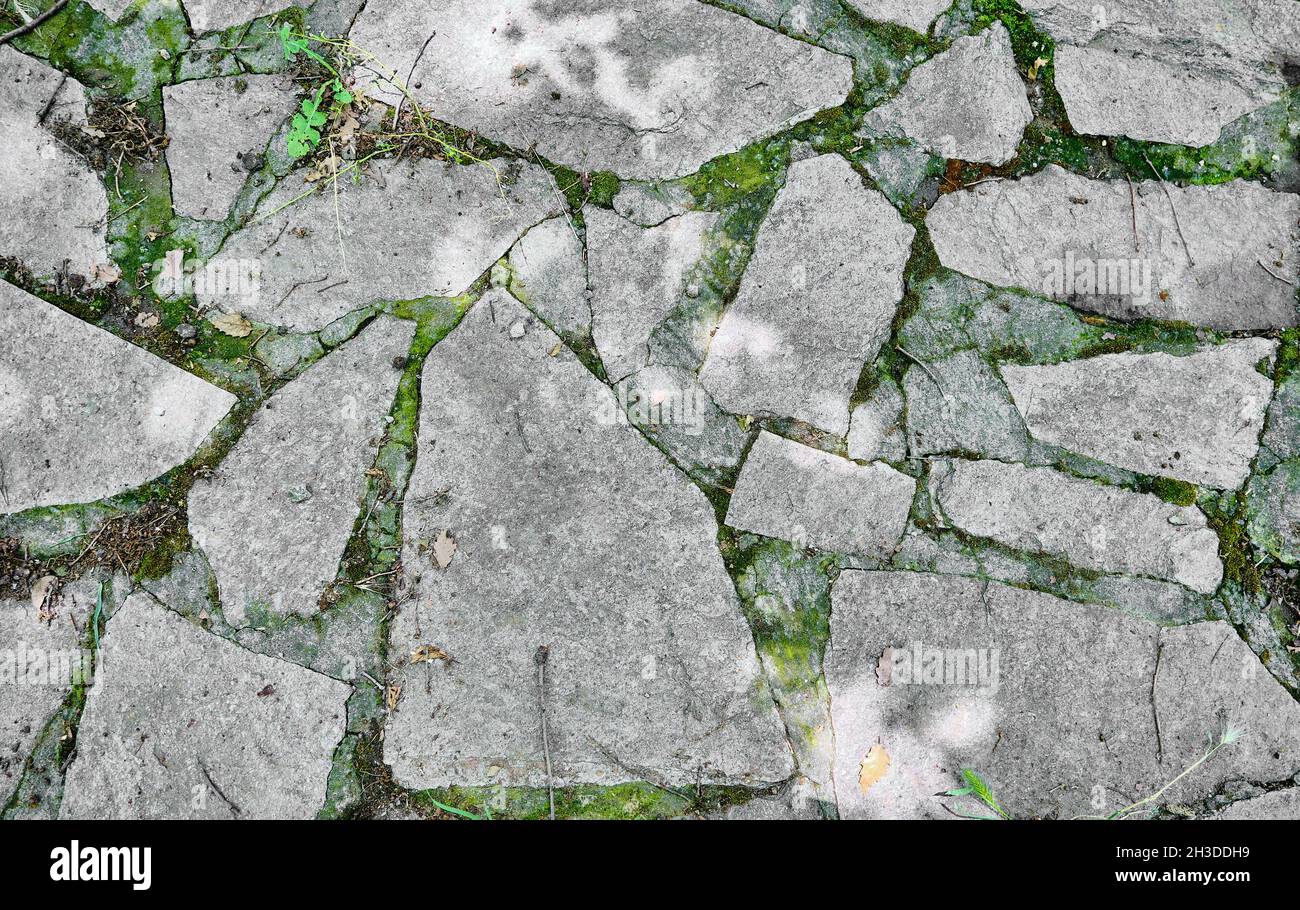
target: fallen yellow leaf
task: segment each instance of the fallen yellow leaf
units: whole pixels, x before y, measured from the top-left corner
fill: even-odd
[[[229,314],[221,313],[209,318],[209,322],[217,329],[223,333],[236,338],[243,338],[249,336],[253,329],[252,323],[239,314],[235,313]]]
[[[885,776],[891,763],[890,755],[880,743],[872,746],[860,765],[859,780],[860,791],[864,794]]]
[[[457,551],[458,547],[455,538],[444,528],[439,533],[432,546],[432,558],[437,568],[444,570],[450,565]]]

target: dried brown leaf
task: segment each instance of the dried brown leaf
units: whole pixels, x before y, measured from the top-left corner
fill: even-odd
[[[892,762],[886,749],[880,743],[872,746],[860,764],[859,781],[860,790],[864,795],[878,782],[885,776]]]

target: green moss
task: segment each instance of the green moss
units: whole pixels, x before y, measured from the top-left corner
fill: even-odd
[[[742,201],[747,197],[760,191],[773,188],[779,176],[783,173],[789,162],[789,141],[785,138],[776,138],[751,145],[737,152],[714,159],[706,163],[698,173],[684,179],[683,183],[693,196],[699,207],[715,211]]]
[[[1225,579],[1235,583],[1248,595],[1258,595],[1262,589],[1262,580],[1252,555],[1252,545],[1247,532],[1248,511],[1245,492],[1239,491],[1235,493],[1227,493],[1203,506],[1209,525],[1218,534],[1220,556],[1223,563]]]
[[[1181,506],[1191,506],[1196,504],[1198,496],[1198,488],[1194,485],[1185,481],[1164,477],[1159,477],[1152,480],[1145,491],[1154,494],[1166,502]]]

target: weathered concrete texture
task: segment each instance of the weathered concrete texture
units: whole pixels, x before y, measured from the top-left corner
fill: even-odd
[[[588,206],[583,212],[587,227],[588,259],[592,292],[593,338],[609,379],[616,382],[650,363],[649,342],[652,332],[685,300],[685,289],[706,251],[706,236],[718,220],[717,214],[692,212],[667,220],[657,227],[643,228],[607,210]]]
[[[1295,284],[1300,278],[1300,195],[1273,192],[1254,182],[1238,181],[1223,185],[1181,187],[1152,180],[1136,183],[1090,180],[1054,165],[1021,180],[986,182],[969,191],[949,194],[937,201],[926,220],[942,264],[990,284],[1025,288],[1085,310],[1124,319],[1145,318],[1184,321],[1225,330],[1258,330],[1296,326]]]
[[[106,236],[108,207],[106,191],[97,174],[50,131],[50,126],[62,120],[78,125],[86,122],[86,97],[83,85],[69,77],[65,83],[61,73],[7,45],[0,47],[0,83],[6,87],[0,95],[0,119],[5,125],[5,140],[0,146],[0,207],[5,213],[0,222],[0,257],[17,259],[39,279],[64,271],[93,282],[97,267],[109,262]]]
[[[659,179],[693,174],[708,160],[740,148],[844,101],[852,84],[849,60],[763,27],[743,17],[691,0],[663,0],[651,5],[629,0],[452,0],[431,5],[420,0],[390,0],[368,4],[351,32],[351,41],[377,54],[378,64],[358,69],[358,84],[377,98],[396,104],[401,92],[374,74],[409,82],[412,93],[444,119],[520,149],[535,147],[544,157],[583,172],[609,170],[630,178]],[[435,36],[421,57],[421,49],[430,34]]]
[[[1279,464],[1266,473],[1253,477],[1248,487],[1249,531],[1251,539],[1256,545],[1276,558],[1291,564],[1300,563],[1300,459],[1290,459]]]
[[[881,462],[865,466],[763,431],[748,455],[728,507],[726,523],[736,529],[795,542],[799,546],[889,559],[902,538],[916,488],[916,480]]]
[[[197,482],[190,496],[189,525],[194,542],[206,553],[217,578],[226,619],[234,626],[254,625],[261,614],[310,616],[317,612],[319,596],[333,579],[360,510],[360,497],[366,486],[364,473],[374,460],[401,374],[393,360],[405,360],[414,332],[414,324],[382,315],[355,339],[316,364],[266,401],[232,451],[209,478]]]
[[[591,306],[588,300],[588,282],[584,248],[567,216],[560,216],[543,222],[529,230],[511,250],[508,260],[513,272],[510,291],[524,301],[557,331],[575,336],[590,334],[592,318]]]
[[[1224,809],[1212,814],[1209,818],[1215,820],[1238,821],[1300,821],[1300,787],[1293,786],[1284,789],[1236,802]]]
[[[19,783],[26,760],[51,717],[71,693],[74,681],[90,676],[93,668],[88,654],[83,653],[82,631],[95,606],[97,585],[87,580],[67,584],[45,606],[56,614],[48,622],[41,619],[37,609],[28,598],[0,601],[0,808],[6,804]]]
[[[196,33],[230,28],[253,19],[271,15],[293,6],[306,7],[311,6],[312,0],[184,0],[184,5],[192,28]]]
[[[1266,671],[1229,625],[1216,621],[1164,630],[1106,607],[1079,604],[993,582],[913,573],[845,572],[836,584],[826,669],[835,726],[835,781],[842,818],[952,818],[944,802],[963,812],[989,811],[978,803],[946,800],[935,795],[959,785],[960,768],[975,768],[1010,814],[1020,818],[1107,815],[1155,792],[1197,760],[1229,724],[1246,733],[1150,806],[1204,799],[1230,779],[1277,781],[1289,778],[1300,764],[1300,706]],[[859,763],[877,742],[893,759],[888,773],[864,794],[858,786]]]
[[[1023,82],[1019,74],[1006,27],[998,23],[978,35],[956,39],[949,50],[915,67],[897,97],[867,114],[866,125],[872,132],[910,137],[944,158],[1000,165],[1014,158],[1025,128],[1034,119]]]
[[[173,206],[178,215],[198,219],[223,220],[251,171],[258,170],[271,136],[296,106],[297,89],[291,80],[280,75],[253,75],[199,80],[162,88],[169,141],[166,156],[171,174]]]
[[[233,295],[200,293],[200,303],[227,311],[238,311],[252,320],[313,332],[348,312],[378,300],[457,295],[463,292],[532,226],[560,214],[560,205],[545,171],[538,165],[495,160],[485,165],[457,165],[427,159],[416,161],[371,161],[359,185],[348,179],[337,180],[338,202],[332,189],[317,183],[311,196],[294,203],[306,190],[301,183],[287,179],[259,205],[257,217],[228,241],[218,256],[222,261],[260,264],[260,280],[252,283],[252,293]]]
[[[969,534],[991,539],[1015,549],[1061,556],[1083,568],[1112,573],[1146,576],[1175,581],[1203,594],[1212,594],[1222,579],[1223,567],[1218,556],[1218,538],[1199,509],[1168,504],[1156,497],[1069,476],[1055,470],[999,462],[960,460],[932,466],[930,491],[943,521]]]
[[[237,400],[232,395],[5,282],[0,282],[0,480],[0,515],[40,506],[100,500],[138,486],[187,461]]]
[[[654,227],[673,217],[686,213],[690,194],[678,183],[657,184],[628,182],[622,184],[613,201],[614,210],[628,220],[645,227]]]
[[[848,5],[856,9],[868,18],[902,25],[925,34],[936,17],[952,5],[951,0],[847,0]]]
[[[903,410],[905,402],[901,391],[892,381],[883,378],[868,400],[856,406],[852,412],[851,425],[847,440],[849,457],[861,461],[902,461],[907,455],[906,439],[903,430]]]
[[[127,10],[136,5],[137,0],[85,0],[89,5],[98,10],[114,21],[119,20]]]
[[[310,819],[323,803],[332,755],[345,730],[345,704],[352,687],[294,665],[252,653],[196,627],[143,593],[132,596],[108,623],[102,643],[102,668],[89,694],[79,729],[77,757],[69,771],[60,816],[65,819],[273,818]]]
[[[720,406],[734,413],[794,418],[841,436],[849,430],[849,402],[865,363],[873,359],[888,336],[895,310],[903,295],[903,271],[915,232],[878,191],[867,189],[858,174],[839,156],[826,155],[795,162],[760,231],[738,294],[717,329],[700,377]]]
[[[1021,461],[1028,453],[1028,438],[1023,421],[1005,386],[991,367],[974,351],[966,350],[922,366],[912,363],[904,377],[904,390],[907,400],[906,423],[909,449],[912,455],[955,453],[974,453],[985,457]]]
[[[1277,99],[1287,84],[1285,69],[1300,57],[1296,40],[1300,32],[1300,8],[1291,0],[1240,0],[1229,5],[1212,0],[1119,0],[1101,6],[1089,0],[1026,0],[1022,5],[1056,41],[1055,78],[1073,128],[1082,134],[1123,135],[1136,139],[1200,147],[1215,142],[1226,123]]]
[[[1136,472],[1179,479],[1216,488],[1237,489],[1246,481],[1256,451],[1265,411],[1272,393],[1272,383],[1255,369],[1262,360],[1271,362],[1278,342],[1261,339],[1243,339],[1178,357],[1162,353],[1108,355],[1051,366],[1024,367],[1005,365],[1000,370],[1030,433],[1038,439]]]
[[[717,525],[705,497],[632,429],[599,420],[612,395],[566,349],[550,355],[558,340],[504,292],[493,291],[471,309],[459,327],[433,350],[424,367],[419,458],[405,500],[403,562],[416,594],[392,622],[389,653],[401,697],[387,724],[383,751],[398,783],[413,788],[453,785],[545,785],[545,760],[539,720],[537,648],[546,645],[545,683],[549,744],[556,784],[654,779],[678,784],[781,781],[793,771],[791,754],[771,698],[760,679],[754,645],[716,546]],[[455,554],[440,570],[427,548],[445,531],[456,540]],[[450,654],[452,660],[409,664],[409,655],[426,644]]]

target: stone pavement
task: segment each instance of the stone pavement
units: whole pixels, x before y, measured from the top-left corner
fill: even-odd
[[[1300,788],[1300,5],[1294,1],[964,0],[453,0],[87,0],[0,50],[0,732],[0,814],[7,818],[803,818],[1118,817],[1297,818]],[[0,3],[2,33],[34,4]]]

